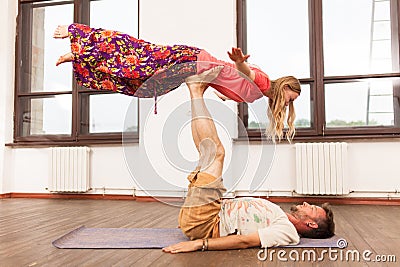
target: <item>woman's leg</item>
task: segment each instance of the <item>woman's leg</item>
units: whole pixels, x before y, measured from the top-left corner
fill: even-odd
[[[56,66],[60,65],[61,64],[66,62],[70,62],[73,61],[73,54],[70,52],[64,55],[59,57],[58,61],[56,62]]]
[[[55,30],[53,36],[53,38],[58,39],[63,39],[68,37],[68,26],[66,25],[59,25]],[[66,62],[71,62],[73,59],[73,54],[70,52],[66,54],[61,56],[60,56],[56,63],[56,66]]]

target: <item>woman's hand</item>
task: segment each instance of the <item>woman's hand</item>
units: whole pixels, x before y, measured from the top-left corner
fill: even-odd
[[[250,56],[251,55],[244,55],[241,49],[239,48],[232,48],[232,52],[230,53],[228,50],[228,54],[231,60],[235,62],[235,66],[238,71],[249,77],[253,82],[255,78],[255,72],[252,70],[250,68],[246,61]]]
[[[236,63],[241,63],[247,60],[250,56],[251,55],[244,55],[241,49],[242,48],[232,48],[232,52],[230,52],[228,51],[229,58]]]
[[[190,252],[198,250],[202,248],[203,241],[200,239],[191,241],[184,242],[180,242],[180,243],[169,246],[162,249],[163,252],[165,252],[173,254],[184,252]]]

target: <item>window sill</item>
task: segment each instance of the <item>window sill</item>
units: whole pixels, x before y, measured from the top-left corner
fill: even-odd
[[[124,142],[121,141],[123,140],[103,140],[105,139],[100,140],[96,139],[76,141],[21,141],[5,144],[5,146],[15,148],[26,148],[33,147],[31,148],[42,147],[65,146],[87,146],[85,145],[92,146],[113,145],[134,144],[138,144],[139,142],[139,138],[132,138],[128,141],[124,140]]]
[[[400,142],[400,134],[387,134],[375,135],[370,135],[340,135],[318,136],[297,136],[293,139],[293,143],[300,142],[358,142]],[[232,139],[235,142],[261,142],[261,141],[265,142],[270,141],[266,137],[258,136],[251,136],[247,137],[241,137]],[[282,144],[289,144],[289,142],[285,139],[280,142]]]

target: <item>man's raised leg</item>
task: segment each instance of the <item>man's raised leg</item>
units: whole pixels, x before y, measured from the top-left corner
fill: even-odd
[[[204,102],[203,96],[204,92],[208,85],[204,83],[188,83],[191,97],[192,119],[191,123],[193,139],[199,152],[199,161],[198,168],[187,177],[190,182],[185,202],[181,209],[179,217],[179,224],[183,233],[193,240],[196,239],[219,236],[219,214],[221,206],[221,197],[226,190],[223,185],[222,180],[222,172],[224,157],[224,149],[221,142],[218,137],[215,125],[210,115]]]
[[[215,124],[205,104],[203,96],[205,90],[207,89],[208,85],[204,83],[188,83],[191,99],[192,120],[191,123],[193,140],[199,152],[199,166],[202,172],[208,173],[218,178],[221,177],[222,173],[225,151],[223,146],[218,136]]]

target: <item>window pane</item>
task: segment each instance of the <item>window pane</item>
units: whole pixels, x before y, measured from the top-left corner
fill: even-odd
[[[308,9],[308,0],[291,0],[267,1],[247,0],[247,51],[251,56],[248,61],[259,66],[272,78],[275,79],[284,76],[292,75],[301,78],[310,77],[309,42]]]
[[[310,90],[310,85],[301,85],[301,95],[294,101],[294,105],[296,114],[295,125],[296,128],[307,128],[311,127],[311,111]]]
[[[95,1],[91,1],[90,6],[90,15],[91,13],[90,23],[91,27],[98,28],[102,28],[111,30],[115,30],[129,34],[133,36],[137,37],[138,33],[138,2],[131,0],[97,0]],[[116,15],[109,15],[111,14],[118,14]]]
[[[94,95],[90,95],[90,120],[89,133],[116,132],[120,132],[129,131],[138,132],[138,117],[137,113],[138,107],[138,102],[136,98],[120,94],[98,94]],[[134,110],[135,114],[127,114],[128,108],[129,106],[129,110]]]
[[[30,88],[31,92],[56,91],[68,91],[72,90],[72,64],[62,64],[56,68],[55,64],[58,58],[70,51],[69,38],[61,40],[52,38],[54,31],[57,25],[67,25],[73,23],[73,4],[58,5],[43,7],[34,7],[32,14],[33,18],[32,35],[31,72],[31,84]],[[27,39],[24,43],[30,43]]]
[[[294,102],[295,110],[296,114],[295,127],[298,128],[305,128],[311,126],[311,114],[310,109],[311,105],[310,100],[310,85],[301,85],[301,95]],[[257,100],[252,103],[248,104],[248,129],[256,129],[265,128],[269,121],[267,117],[267,112],[268,100],[267,98],[263,98]]]
[[[23,98],[20,105],[23,110],[23,125],[22,134],[23,136],[36,135],[71,134],[72,103],[72,99],[71,95],[59,95],[46,98]]]
[[[138,129],[138,98],[119,94],[107,94],[101,95],[97,94],[90,96],[89,127],[89,133],[116,132],[132,131],[137,133]],[[91,27],[108,29],[113,30],[117,30],[131,35],[137,37],[138,33],[138,2],[130,0],[103,0],[99,1],[90,1],[90,23]],[[134,112],[125,120],[128,107]],[[118,14],[118,16],[110,16],[110,14]]]
[[[267,115],[267,108],[268,106],[267,99],[263,97],[263,98],[257,100],[252,103],[248,104],[248,129],[258,129],[262,128],[265,129],[269,121]]]
[[[325,95],[326,117],[327,127],[342,127],[365,126],[394,126],[394,103],[398,103],[393,95],[393,91],[394,79],[373,79],[360,82],[356,82],[335,84],[329,84],[325,85]]]
[[[324,58],[325,76],[362,74],[383,73],[395,71],[399,68],[394,69],[392,63],[393,55],[392,56],[391,41],[390,0],[377,1],[355,0],[337,0],[333,1],[325,0],[323,2]]]

